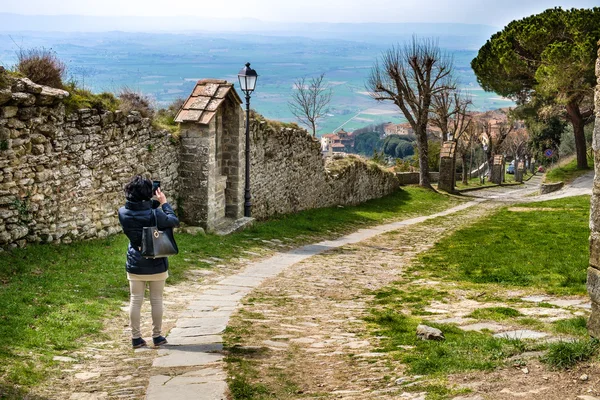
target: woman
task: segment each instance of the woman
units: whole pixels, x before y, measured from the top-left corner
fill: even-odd
[[[143,347],[147,345],[142,337],[140,327],[140,317],[146,284],[148,281],[152,314],[152,337],[154,346],[158,346],[168,343],[161,333],[163,310],[163,303],[162,299],[165,282],[168,276],[168,261],[166,257],[153,259],[145,258],[141,256],[142,234],[142,228],[155,225],[152,209],[156,206],[156,224],[159,230],[165,231],[168,235],[172,235],[172,228],[180,224],[172,208],[168,203],[166,197],[159,187],[156,191],[157,202],[151,200],[152,194],[152,182],[138,175],[133,177],[125,187],[126,205],[119,209],[119,219],[124,232],[130,241],[127,254],[126,270],[130,286],[130,322],[133,348]]]

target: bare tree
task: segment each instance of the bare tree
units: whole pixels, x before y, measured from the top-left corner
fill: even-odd
[[[431,188],[429,177],[427,129],[433,96],[447,88],[447,80],[452,70],[452,60],[441,52],[436,42],[431,39],[420,39],[413,37],[412,41],[401,47],[393,47],[382,54],[381,59],[376,62],[367,81],[366,86],[374,99],[378,101],[390,101],[399,107],[415,133],[419,152],[420,186]]]
[[[460,135],[457,139],[457,154],[461,160],[462,166],[462,182],[464,185],[468,185],[468,176],[469,170],[471,166],[467,166],[467,155],[471,153],[473,147],[477,141],[477,129],[475,123],[467,123],[466,128]],[[473,122],[470,118],[468,122]]]
[[[438,128],[442,134],[442,141],[447,141],[451,137],[456,141],[466,131],[471,123],[471,118],[468,117],[468,110],[472,103],[471,97],[467,94],[456,88],[458,84],[449,77],[444,83],[444,88],[432,97],[432,107],[430,115],[430,124]]]
[[[316,137],[316,124],[317,120],[324,116],[327,106],[331,99],[332,93],[331,89],[327,88],[324,79],[325,74],[323,73],[319,76],[308,80],[304,77],[298,79],[295,83],[295,89],[292,95],[292,100],[288,102],[290,110],[301,123],[312,129],[313,137]]]

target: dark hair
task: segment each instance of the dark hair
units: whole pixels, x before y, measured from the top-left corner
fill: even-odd
[[[150,200],[152,196],[152,183],[150,180],[143,177],[139,175],[135,175],[124,187],[125,196],[128,201],[141,202],[139,201]]]

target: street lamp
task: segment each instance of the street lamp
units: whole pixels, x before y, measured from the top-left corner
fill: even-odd
[[[238,74],[238,77],[241,90],[245,93],[246,101],[246,130],[245,137],[246,141],[245,160],[246,169],[245,174],[245,192],[244,215],[246,217],[251,217],[251,207],[250,176],[250,142],[249,129],[250,107],[250,94],[254,91],[258,75],[254,69],[250,68],[250,64],[248,61]]]

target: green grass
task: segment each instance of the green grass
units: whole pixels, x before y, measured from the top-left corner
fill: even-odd
[[[373,328],[374,335],[386,337],[382,347],[379,351],[392,353],[393,358],[406,365],[408,374],[443,376],[449,374],[473,370],[490,370],[502,364],[505,358],[522,352],[524,344],[520,341],[496,338],[486,333],[466,332],[452,325],[430,323],[418,317],[404,315],[391,309],[372,310],[371,316],[366,318]],[[420,322],[442,330],[447,340],[441,341],[424,341],[417,338],[415,334],[416,328]],[[400,346],[414,346],[414,348],[399,350]]]
[[[523,315],[520,312],[512,308],[506,307],[491,307],[487,308],[481,308],[474,311],[466,317],[483,320],[488,320],[501,321],[521,316]]]
[[[67,245],[35,245],[2,253],[2,263],[0,267],[0,337],[8,339],[0,342],[0,387],[15,385],[34,386],[46,378],[57,366],[52,360],[53,356],[72,352],[91,340],[122,340],[122,338],[101,338],[102,323],[121,312],[120,308],[128,298],[128,285],[124,268],[127,239],[122,234],[107,239],[79,242]],[[331,238],[363,227],[397,219],[435,212],[456,204],[461,200],[417,188],[406,188],[384,198],[371,201],[355,207],[339,207],[311,210],[258,223],[248,230],[227,236],[208,235],[204,236],[177,235],[181,255],[171,258],[169,285],[181,281],[188,269],[210,267],[209,257],[214,257],[226,261],[248,256],[241,251],[269,252],[262,240],[289,238],[288,245],[301,245],[323,238]]]
[[[80,109],[84,109],[88,108],[95,109],[99,111],[114,111],[118,109],[119,101],[112,93],[103,92],[105,93],[95,94],[88,90],[78,87],[75,82],[71,82],[66,85],[65,89],[69,92],[69,96],[63,100],[67,113],[73,113]]]
[[[589,230],[588,226],[590,201],[589,195],[543,202],[518,205],[523,208],[532,208],[531,212],[518,212],[505,208],[493,215],[455,233],[439,242],[428,252],[420,256],[420,262],[412,269],[427,272],[432,276],[448,280],[478,283],[484,284],[489,283],[511,286],[534,287],[552,294],[586,294],[586,272],[589,256],[588,242]],[[539,210],[540,208],[556,209],[554,211]]]
[[[494,183],[489,181],[486,176],[485,184],[481,184],[479,176],[474,178],[468,179],[468,184],[466,185],[462,183],[462,180],[457,180],[456,183],[456,189],[460,191],[460,190],[464,189],[484,187],[492,186],[496,186],[495,185]]]
[[[575,158],[569,162],[563,165],[556,166],[546,172],[545,179],[544,181],[547,183],[559,182],[561,181],[567,183],[571,182],[578,177],[585,174],[591,170],[590,168],[580,169],[577,168],[577,159]],[[593,158],[588,157],[588,165],[593,166],[594,162]]]
[[[586,361],[597,355],[600,347],[600,342],[596,339],[588,338],[571,342],[563,341],[549,344],[547,354],[542,359],[543,362],[556,369],[564,369],[572,367],[579,362]]]
[[[577,317],[568,319],[555,321],[553,324],[553,329],[555,333],[577,336],[586,337],[588,336],[587,323],[587,319],[582,316]]]

